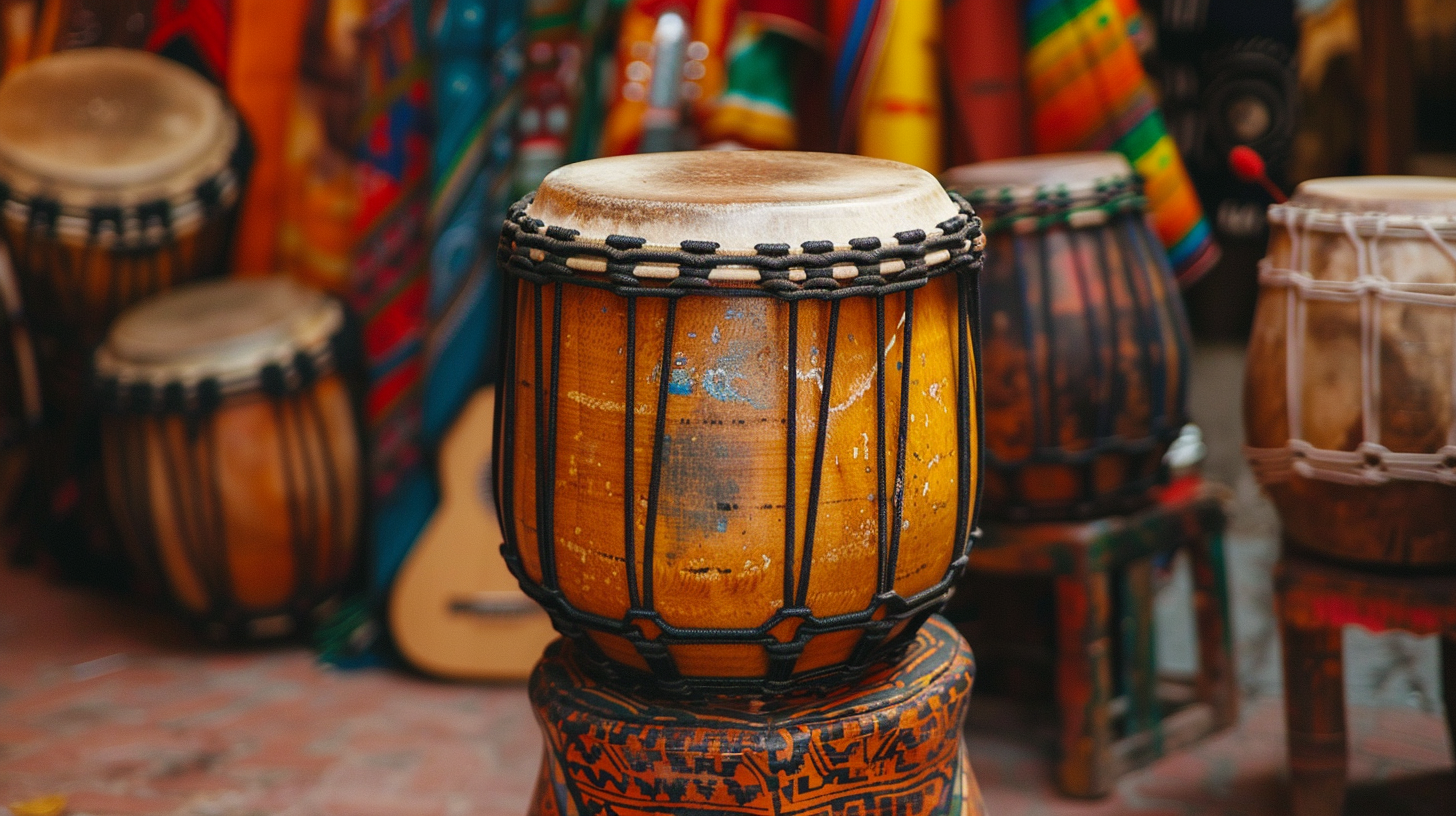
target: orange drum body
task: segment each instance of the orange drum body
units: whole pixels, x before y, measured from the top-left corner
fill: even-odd
[[[1456,180],[1414,177],[1363,177],[1313,180],[1302,184],[1288,204],[1270,208],[1271,244],[1260,271],[1261,289],[1249,350],[1245,396],[1246,449],[1255,473],[1279,509],[1287,542],[1296,548],[1350,561],[1397,566],[1448,568],[1456,564],[1456,291]]]
[[[27,300],[38,326],[68,343],[91,347],[101,339],[108,323],[127,305],[180,282],[224,273],[235,207],[248,163],[239,121],[219,91],[195,73],[167,59],[140,51],[104,48],[62,52],[17,69],[0,84],[0,181],[3,185],[3,231],[26,289]]]
[[[707,152],[626,157],[586,162],[558,170],[510,214],[501,248],[509,276],[506,354],[496,454],[506,554],[523,587],[600,663],[651,674],[658,684],[767,688],[859,670],[907,640],[944,598],[964,562],[972,531],[979,470],[973,282],[979,262],[979,222],[923,172],[891,161],[813,154]]]
[[[289,633],[310,623],[341,588],[356,558],[362,501],[362,465],[352,393],[339,373],[334,345],[342,325],[342,308],[334,300],[281,279],[192,284],[133,307],[117,321],[95,360],[103,392],[103,453],[107,492],[113,515],[140,567],[161,574],[178,605],[216,637],[267,637]]]
[[[1139,186],[1127,161],[1116,153],[1077,153],[991,161],[948,170],[942,177],[948,187],[965,195],[985,220],[988,243],[982,290],[987,465],[984,510],[988,517],[1018,520],[1056,520],[1095,517],[1133,510],[1152,501],[1152,489],[1163,480],[1162,457],[1186,421],[1185,403],[1191,342],[1182,303],[1160,244],[1147,226]]]

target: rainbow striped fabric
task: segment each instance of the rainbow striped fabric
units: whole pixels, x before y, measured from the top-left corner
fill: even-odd
[[[1180,283],[1186,287],[1217,262],[1219,252],[1192,183],[1162,118],[1118,0],[1029,0],[1027,7],[1027,52],[1026,75],[1035,150],[1040,153],[1079,150],[1114,150],[1124,154],[1143,178],[1150,216]]]

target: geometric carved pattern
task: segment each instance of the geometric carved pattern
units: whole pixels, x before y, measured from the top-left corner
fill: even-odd
[[[781,816],[850,816],[885,813],[907,816],[974,816],[981,812],[978,788],[963,755],[960,733],[975,671],[970,650],[953,627],[939,617],[931,617],[899,663],[878,668],[858,682],[824,694],[801,693],[766,697],[718,695],[670,699],[646,690],[604,686],[580,669],[568,640],[554,642],[532,676],[530,694],[548,744],[532,813],[542,816],[641,816],[665,814],[759,814]]]

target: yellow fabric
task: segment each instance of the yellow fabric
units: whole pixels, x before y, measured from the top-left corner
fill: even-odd
[[[862,155],[900,161],[936,173],[943,169],[942,119],[938,65],[941,25],[941,0],[887,0],[893,7],[880,62],[869,85],[859,123],[858,152]]]

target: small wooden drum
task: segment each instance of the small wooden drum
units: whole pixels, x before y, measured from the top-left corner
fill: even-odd
[[[1361,177],[1313,180],[1300,185],[1289,204],[1270,207],[1270,247],[1260,269],[1261,290],[1248,355],[1245,400],[1246,452],[1257,476],[1277,506],[1289,545],[1349,561],[1423,567],[1456,565],[1456,297],[1456,180],[1415,177]]]
[[[340,374],[336,347],[344,318],[337,301],[284,279],[196,283],[139,304],[119,317],[94,359],[101,388],[103,462],[108,499],[116,522],[140,567],[162,576],[179,606],[216,637],[283,635],[308,622],[340,589],[356,558],[363,490],[361,453],[353,396]]]
[[[193,72],[170,60],[137,50],[100,48],[61,52],[18,69],[0,82],[0,218],[38,327],[89,347],[101,338],[109,321],[127,305],[179,282],[224,272],[236,203],[240,197],[248,158],[238,119],[218,89]]]
[[[703,152],[621,157],[584,162],[557,170],[510,212],[501,244],[508,280],[504,370],[496,458],[505,553],[522,585],[590,655],[653,676],[663,687],[746,686],[762,690],[857,672],[912,638],[919,623],[940,606],[965,562],[974,522],[979,467],[976,375],[975,275],[981,257],[979,221],[923,171],[883,160],[809,153]]]
[[[985,355],[984,387],[987,457],[984,509],[988,517],[1017,520],[1070,520],[1130,511],[1151,501],[1151,491],[1162,479],[1161,457],[1183,427],[1191,341],[1183,307],[1163,250],[1146,223],[1139,185],[1127,160],[1117,153],[1074,153],[992,161],[951,169],[941,176],[948,187],[965,195],[985,220],[989,244],[982,285]]]

